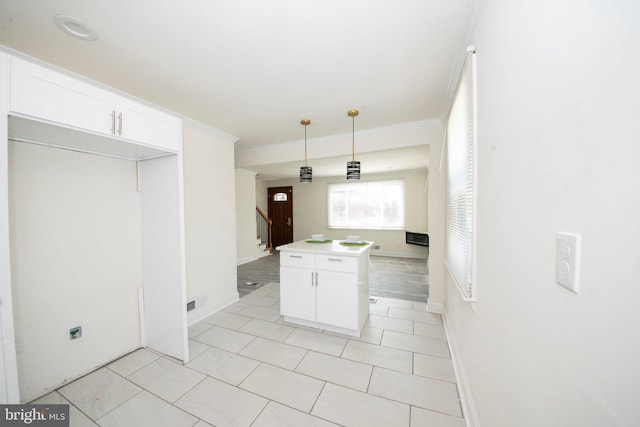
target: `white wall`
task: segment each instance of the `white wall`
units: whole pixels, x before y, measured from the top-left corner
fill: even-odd
[[[198,124],[185,121],[183,128],[183,148],[186,252],[187,300],[206,298],[206,304],[189,313],[189,324],[214,312],[238,299],[236,261],[236,232],[233,139]]]
[[[256,214],[256,173],[240,169],[236,169],[235,173],[236,193],[236,209],[237,229],[236,233],[237,249],[237,263],[240,264],[252,261],[269,254],[260,250],[257,245]]]
[[[141,285],[140,205],[137,190],[135,162],[21,143],[9,142],[9,189],[12,285],[21,400],[26,402],[138,347],[140,343],[137,290]],[[82,340],[68,342],[68,329],[80,325],[83,329]]]
[[[640,40],[640,10],[637,1],[577,2],[557,0],[544,0],[533,2],[483,1],[471,43],[477,45],[478,83],[478,192],[477,256],[478,300],[476,311],[462,301],[451,283],[447,286],[446,318],[468,382],[481,426],[637,426],[640,422],[638,396],[640,348],[640,258],[639,253],[640,223],[638,118],[640,113],[640,58],[637,54]],[[577,295],[557,285],[554,280],[555,235],[562,230],[582,235],[581,284]]]
[[[268,182],[264,181],[258,177],[256,177],[255,182],[255,187],[256,205],[262,209],[265,214],[268,212]]]
[[[401,256],[420,258],[426,258],[427,254],[426,248],[419,246],[405,244],[405,230],[366,230],[344,229],[330,229],[327,225],[327,184],[347,182],[344,177],[327,178],[323,177],[314,177],[312,183],[305,184],[295,180],[270,181],[266,183],[267,187],[288,186],[293,186],[293,225],[294,241],[308,238],[312,234],[321,233],[335,239],[343,239],[350,235],[358,235],[365,239],[374,241],[380,246],[380,250],[371,251],[373,255]],[[406,229],[413,231],[428,231],[427,216],[427,202],[428,196],[425,190],[427,179],[427,174],[426,170],[406,171],[396,173],[362,176],[361,182],[398,179],[405,179],[405,197]]]

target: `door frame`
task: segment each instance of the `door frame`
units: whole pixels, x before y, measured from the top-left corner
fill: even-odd
[[[267,206],[267,214],[270,219],[273,220],[272,210],[272,203],[274,203],[272,199],[272,194],[284,192],[284,193],[288,193],[288,198],[287,202],[290,206],[291,210],[291,216],[290,214],[291,222],[290,226],[291,230],[291,239],[289,242],[281,243],[280,244],[285,244],[293,242],[294,219],[293,218],[293,186],[278,186],[276,187],[271,187],[267,188],[267,197],[268,201]],[[273,238],[273,224],[272,226],[272,241],[276,242]],[[272,244],[275,248],[276,243]]]

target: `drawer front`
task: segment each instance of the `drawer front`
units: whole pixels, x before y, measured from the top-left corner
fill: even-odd
[[[280,257],[280,266],[289,266],[296,267],[309,268],[313,269],[315,266],[315,255],[311,254],[298,253],[290,252],[281,252]]]
[[[316,255],[316,270],[325,270],[341,272],[358,273],[358,258],[354,257],[337,256],[327,255]]]

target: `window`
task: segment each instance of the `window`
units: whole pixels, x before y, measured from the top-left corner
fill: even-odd
[[[405,208],[404,197],[404,181],[400,180],[392,181],[365,182],[357,183],[333,184],[328,185],[328,227],[333,228],[393,229],[404,229]]]
[[[476,190],[475,186],[476,174],[476,129],[475,125],[476,109],[475,76],[475,49],[469,48],[447,121],[446,130],[447,178],[447,218],[445,263],[453,279],[465,300],[471,302],[476,300],[474,269],[474,254],[475,250],[474,235]]]
[[[279,192],[281,193],[275,193],[273,197],[273,200],[276,202],[285,201],[285,203],[288,199],[288,197],[286,193]]]

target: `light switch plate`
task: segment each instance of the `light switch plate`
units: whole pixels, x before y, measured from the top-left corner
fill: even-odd
[[[565,287],[573,292],[578,293],[579,288],[580,252],[580,235],[571,233],[559,232],[556,237],[556,254],[555,279],[558,284]]]

